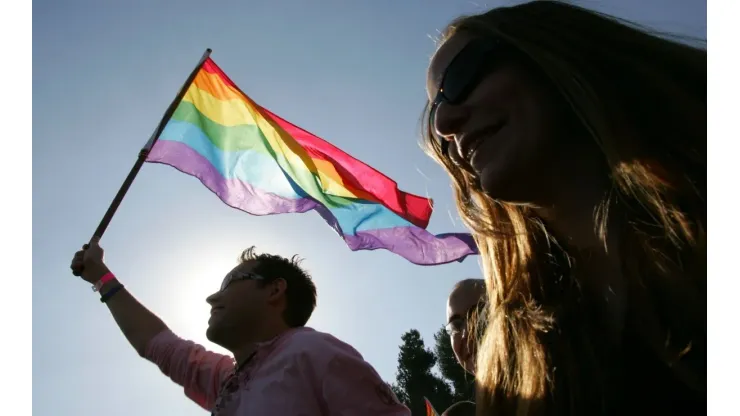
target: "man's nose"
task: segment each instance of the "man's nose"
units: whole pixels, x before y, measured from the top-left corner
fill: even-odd
[[[461,342],[466,353],[469,353],[473,342],[475,342],[475,341],[471,335],[471,333],[470,328],[467,327],[462,330],[460,335],[461,339]]]
[[[468,331],[467,327],[460,329],[460,338],[462,342],[466,342],[468,339]]]
[[[210,295],[206,298],[206,302],[210,305],[213,306],[216,302],[220,296],[220,291],[218,292],[216,292]]]

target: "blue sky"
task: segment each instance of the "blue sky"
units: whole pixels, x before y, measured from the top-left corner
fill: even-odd
[[[403,190],[432,197],[437,205],[429,228],[434,232],[461,231],[446,175],[418,149],[418,126],[425,95],[425,69],[435,45],[430,38],[455,16],[513,2],[476,3],[464,0],[345,1],[335,0],[262,0],[205,2],[133,0],[122,2],[35,0],[33,7],[33,405],[36,415],[91,415],[206,414],[182,395],[182,390],[134,352],[90,287],[69,273],[70,257],[90,236],[152,130],[205,47],[214,48],[212,58],[249,96],[287,120],[306,128],[397,180]],[[444,319],[446,295],[455,280],[481,276],[476,257],[459,264],[431,267],[415,266],[386,251],[352,253],[316,213],[254,217],[227,207],[195,179],[162,165],[145,165],[103,239],[107,262],[129,289],[181,335],[207,344],[204,335],[209,309],[203,299],[215,289],[242,249],[255,244],[259,250],[288,255],[301,254],[318,287],[318,307],[309,325],[353,344],[387,381],[393,381],[401,333],[411,328],[419,329],[429,345]],[[581,1],[585,5],[660,28],[706,37],[706,3],[702,1]]]

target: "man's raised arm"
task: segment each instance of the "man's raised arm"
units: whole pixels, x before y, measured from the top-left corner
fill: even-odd
[[[108,307],[114,319],[126,338],[139,355],[156,364],[162,372],[178,384],[184,387],[186,395],[205,409],[210,410],[214,403],[221,383],[233,368],[233,361],[231,357],[207,351],[200,345],[181,339],[171,332],[163,321],[134,298],[112,274],[103,261],[103,251],[97,241],[93,241],[75,254],[71,266],[72,270],[84,280],[97,287],[103,301]]]

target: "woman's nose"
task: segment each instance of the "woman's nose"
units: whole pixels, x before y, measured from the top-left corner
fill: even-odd
[[[442,101],[434,110],[434,128],[437,134],[444,139],[450,141],[454,139],[455,134],[459,133],[460,129],[464,123],[467,117],[467,110],[464,105],[452,105]]]

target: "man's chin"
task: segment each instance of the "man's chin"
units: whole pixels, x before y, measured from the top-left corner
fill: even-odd
[[[206,337],[209,341],[214,343],[218,345],[221,345],[222,337],[220,336],[222,331],[220,329],[217,325],[209,325],[207,329],[206,330]]]

